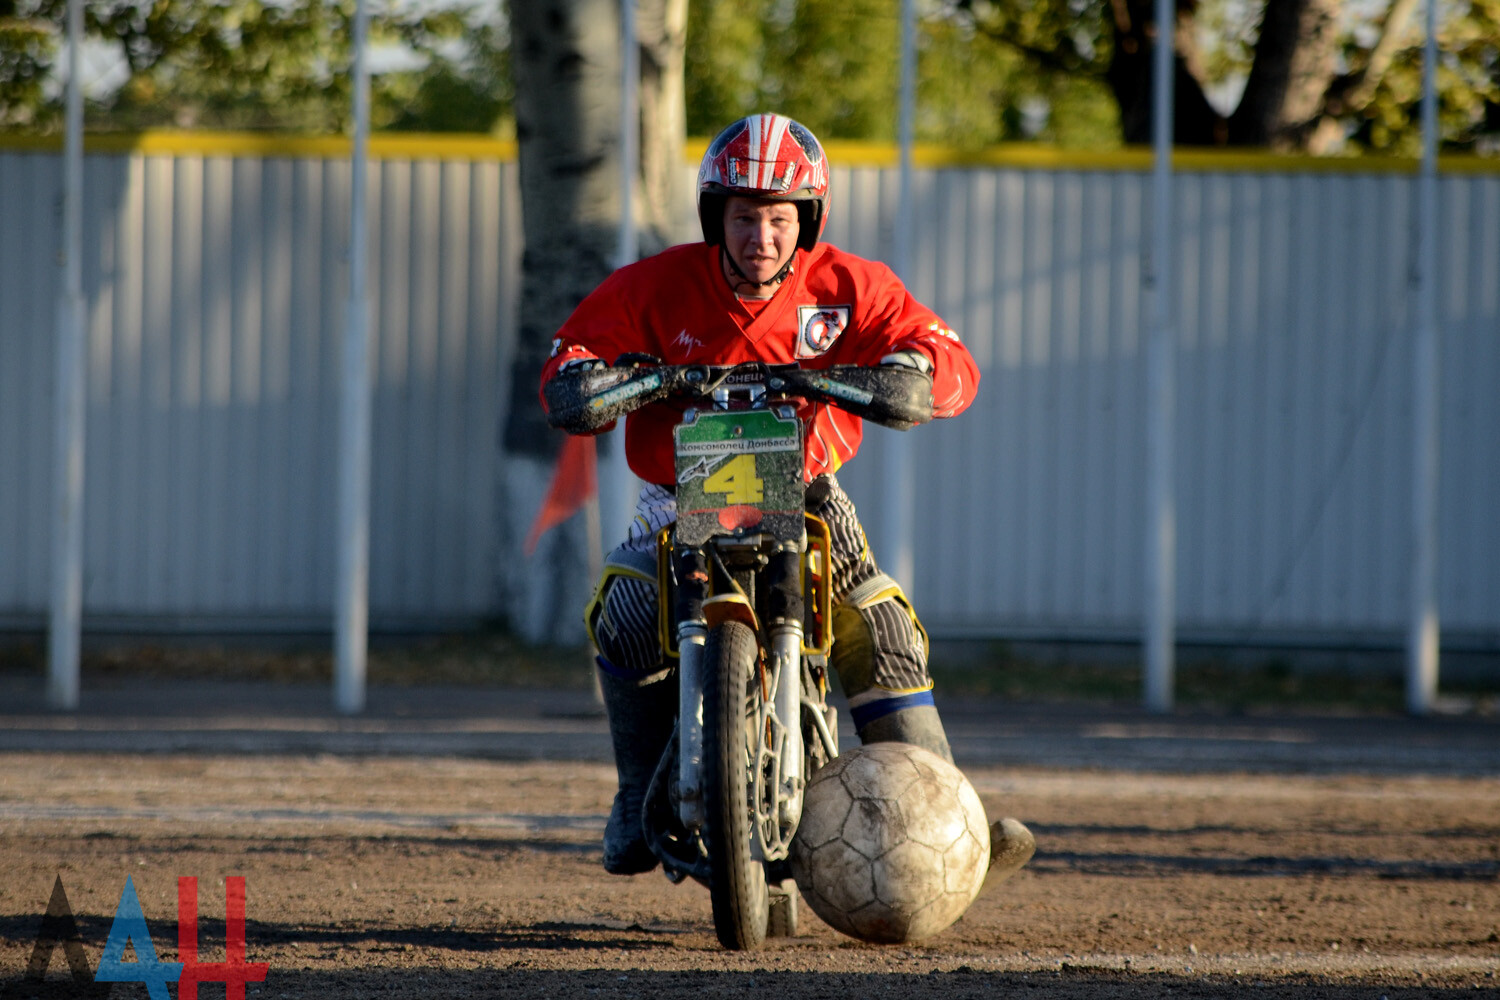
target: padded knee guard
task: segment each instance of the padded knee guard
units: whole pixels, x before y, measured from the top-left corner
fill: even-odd
[[[658,586],[655,576],[655,560],[653,555],[622,547],[610,554],[594,595],[585,612],[585,623],[590,638],[603,661],[600,669],[623,680],[644,684],[658,679],[668,670],[663,660],[658,627]]]
[[[927,670],[927,637],[905,595],[891,577],[878,573],[853,589],[833,611],[834,643],[831,658],[849,702],[852,717],[862,742],[901,741],[924,747],[951,761],[951,752],[931,695],[932,682]]]

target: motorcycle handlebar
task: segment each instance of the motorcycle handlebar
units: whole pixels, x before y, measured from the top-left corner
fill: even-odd
[[[550,424],[573,433],[592,433],[636,409],[669,398],[710,398],[718,388],[761,385],[770,399],[798,397],[836,407],[891,428],[903,430],[932,419],[931,375],[900,365],[862,366],[836,366],[820,369],[753,362],[730,366],[646,364],[632,358],[626,365],[608,366],[599,363],[582,365],[552,377],[543,388]],[[750,382],[736,376],[759,375],[760,381]]]

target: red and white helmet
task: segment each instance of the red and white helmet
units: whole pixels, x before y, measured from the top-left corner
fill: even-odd
[[[826,223],[828,199],[828,175],[826,158],[820,142],[809,130],[792,119],[778,114],[755,114],[736,121],[720,132],[711,143],[701,164],[698,179],[698,210],[705,241],[712,245],[723,243],[723,217],[725,200],[732,195],[793,201],[798,207],[800,227],[798,247],[810,251],[820,237]]]

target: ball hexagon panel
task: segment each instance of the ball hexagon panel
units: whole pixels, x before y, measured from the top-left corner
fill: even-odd
[[[814,850],[810,857],[811,887],[817,896],[836,911],[848,914],[876,899],[873,870],[870,861],[841,841],[835,841]],[[822,916],[822,911],[815,905],[814,910]]]
[[[898,803],[905,825],[905,834],[907,838],[944,851],[969,829],[968,817],[962,806],[957,790],[948,785],[929,780],[922,780],[913,785]]]
[[[909,916],[901,910],[876,901],[849,915],[849,922],[855,931],[854,935],[863,940],[875,943],[900,943],[908,939],[909,927]]]
[[[876,897],[888,905],[908,911],[920,908],[946,891],[943,862],[940,853],[929,846],[912,841],[907,841],[894,847],[881,856],[873,867],[874,885]]]
[[[828,767],[820,770],[805,789],[802,815],[796,835],[797,842],[807,849],[816,848],[839,837],[853,803],[836,774],[830,774]]]
[[[946,892],[965,893],[970,900],[977,894],[988,871],[989,849],[987,830],[982,842],[970,832],[965,831],[963,835],[943,853],[944,883]]]
[[[898,798],[921,777],[906,751],[911,749],[908,745],[896,743],[876,743],[860,747],[860,753],[841,755],[853,758],[838,774],[853,798]]]
[[[858,798],[854,800],[842,828],[842,841],[871,860],[879,857],[892,847],[906,840],[906,825],[899,802],[887,799]]]

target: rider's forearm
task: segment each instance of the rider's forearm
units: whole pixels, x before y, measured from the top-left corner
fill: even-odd
[[[585,361],[562,368],[543,384],[542,395],[549,425],[576,434],[595,434],[609,429],[617,419],[646,404],[666,397],[674,386],[669,376],[671,370],[651,367],[610,367],[599,361]]]
[[[939,322],[935,322],[901,342],[901,348],[921,350],[932,362],[932,378],[933,418],[939,419],[955,416],[967,408],[975,399],[980,378],[979,370],[972,356],[953,331]]]

